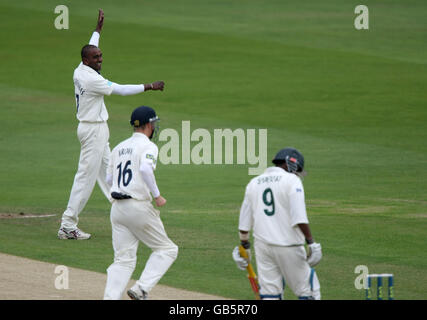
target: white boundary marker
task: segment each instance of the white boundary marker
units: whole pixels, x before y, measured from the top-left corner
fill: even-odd
[[[0,219],[15,219],[32,218],[43,218],[56,216],[56,214],[38,215],[34,215],[16,214],[0,214]]]

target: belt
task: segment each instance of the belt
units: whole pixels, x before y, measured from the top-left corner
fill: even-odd
[[[130,199],[133,198],[129,195],[116,192],[112,192],[111,194],[112,198],[118,200]]]
[[[107,121],[87,121],[83,120],[78,122],[81,122],[79,123],[88,124],[98,124],[107,123]]]

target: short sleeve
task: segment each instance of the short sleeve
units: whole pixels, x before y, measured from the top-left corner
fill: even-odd
[[[250,231],[252,228],[252,213],[250,199],[250,194],[249,189],[250,185],[249,184],[246,188],[244,199],[240,210],[239,223],[239,230],[246,231]]]
[[[149,147],[145,150],[143,154],[142,153],[141,161],[140,165],[144,163],[147,163],[151,165],[154,171],[156,169],[158,153],[158,147],[153,143],[151,143]]]
[[[296,226],[298,224],[308,224],[308,220],[307,215],[305,201],[304,189],[301,180],[296,176],[295,182],[291,184],[288,195],[289,197],[291,224],[292,226]]]
[[[90,81],[89,83],[88,90],[93,93],[104,95],[111,95],[111,94],[113,90],[113,82],[110,81],[104,78],[100,75],[95,75]]]

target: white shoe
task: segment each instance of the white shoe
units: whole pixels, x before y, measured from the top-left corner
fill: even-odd
[[[148,293],[141,289],[140,288],[136,283],[134,286],[127,291],[128,296],[133,300],[148,300]]]
[[[83,232],[83,231],[77,228],[72,229],[68,229],[61,227],[58,232],[58,238],[61,239],[69,239],[82,240],[86,240],[90,238],[91,236],[91,234]]]

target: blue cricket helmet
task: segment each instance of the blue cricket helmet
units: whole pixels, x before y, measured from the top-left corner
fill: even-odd
[[[289,147],[282,149],[277,153],[272,162],[277,165],[277,164],[286,163],[288,170],[288,172],[297,174],[299,176],[304,176],[307,174],[304,170],[304,156],[295,148]]]
[[[138,107],[132,112],[131,117],[130,124],[134,127],[139,127],[147,123],[151,123],[160,120],[156,114],[156,112],[151,107],[145,106],[142,106]]]

